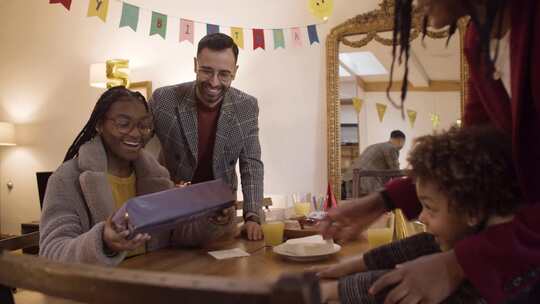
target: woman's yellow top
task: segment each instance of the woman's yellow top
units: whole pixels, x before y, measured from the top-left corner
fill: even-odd
[[[115,203],[115,209],[119,209],[125,202],[132,198],[136,196],[136,177],[134,172],[128,177],[120,177],[108,174],[108,180],[111,187],[113,196]],[[134,250],[127,253],[127,257],[143,254],[146,252],[144,245]]]

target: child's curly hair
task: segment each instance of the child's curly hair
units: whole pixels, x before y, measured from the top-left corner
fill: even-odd
[[[518,179],[513,164],[511,141],[508,136],[491,127],[485,126],[475,127],[459,128],[455,127],[439,134],[424,136],[417,139],[409,155],[408,160],[412,168],[410,173],[412,177],[430,181],[436,184],[447,197],[452,210],[486,218],[492,215],[506,216],[512,214],[523,201],[522,193],[518,183]]]

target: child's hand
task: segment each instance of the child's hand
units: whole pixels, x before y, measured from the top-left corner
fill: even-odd
[[[321,302],[324,303],[330,302],[339,301],[338,282],[336,281],[331,281],[327,282],[321,282],[320,284],[321,298]]]
[[[335,279],[354,273],[365,271],[366,269],[365,265],[363,261],[363,257],[360,255],[347,260],[337,264],[320,266],[313,266],[307,270],[311,272],[316,272],[319,277],[325,279]]]

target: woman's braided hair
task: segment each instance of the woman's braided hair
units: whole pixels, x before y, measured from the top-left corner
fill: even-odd
[[[94,137],[97,133],[96,126],[103,118],[114,102],[121,100],[131,100],[141,102],[145,107],[148,112],[149,110],[148,105],[144,97],[141,93],[129,90],[123,86],[117,86],[109,89],[100,96],[87,123],[85,125],[69,148],[65,156],[64,161],[65,162],[77,156],[80,148],[84,144]]]

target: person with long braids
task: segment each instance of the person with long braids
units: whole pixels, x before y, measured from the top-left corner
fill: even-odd
[[[457,289],[463,281],[468,280],[488,303],[499,303],[518,297],[540,283],[540,76],[540,0],[418,0],[417,9],[424,14],[424,29],[429,26],[439,29],[449,26],[450,32],[454,32],[458,18],[469,16],[470,20],[465,38],[465,54],[470,66],[469,93],[464,114],[464,127],[486,124],[492,125],[512,138],[512,152],[519,184],[527,203],[520,208],[511,222],[492,226],[479,233],[457,242],[452,250],[426,256],[403,264],[377,280],[369,290],[374,295],[383,290],[390,289],[384,303],[440,303]],[[355,202],[330,211],[327,220],[322,223],[321,231],[327,237],[365,229],[384,212],[396,208],[401,208],[409,219],[416,218],[422,209],[412,179],[406,178],[392,181],[386,185],[384,190],[359,199]],[[413,9],[413,0],[395,0],[394,46],[400,50],[394,49],[394,60],[399,57],[407,65]],[[404,85],[401,96],[403,104],[407,91]]]
[[[173,244],[184,245],[192,245],[218,237],[225,233],[233,221],[233,213],[214,214],[179,225],[174,231],[150,235],[141,233],[128,240],[128,225],[117,225],[111,221],[112,214],[130,198],[134,196],[165,190],[174,187],[167,170],[163,167],[143,148],[153,134],[153,122],[146,100],[140,93],[131,91],[122,86],[111,88],[100,96],[88,121],[66,153],[63,164],[50,177],[47,188],[40,225],[40,255],[58,261],[87,263],[114,266],[121,262],[126,256],[139,254]]]

